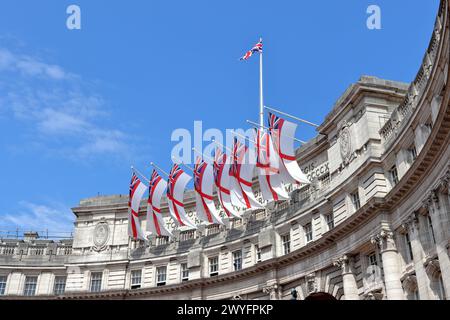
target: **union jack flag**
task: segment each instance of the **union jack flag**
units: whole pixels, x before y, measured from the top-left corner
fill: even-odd
[[[202,186],[201,186],[203,174],[206,168],[207,164],[199,157],[198,156],[194,169],[194,187],[197,192],[201,193],[202,191]]]
[[[130,208],[131,206],[131,200],[136,189],[139,185],[140,181],[136,174],[133,171],[130,185],[129,196],[129,200],[128,204]]]
[[[217,148],[216,148],[214,152],[214,169],[213,171],[214,175],[214,179],[216,186],[220,187],[221,185],[220,178],[221,180],[222,171],[225,164],[227,160],[227,158],[226,154],[222,152],[223,151]]]
[[[175,164],[172,168],[169,175],[167,191],[167,197],[170,199],[174,199],[174,188],[177,180],[184,172],[179,166],[178,164]]]
[[[247,149],[246,145],[241,143],[236,137],[234,137],[234,141],[232,153],[232,164],[230,168],[230,174],[236,178],[240,178],[240,172],[241,164],[243,163],[244,159],[245,153]]]
[[[268,122],[270,130],[271,131],[276,130],[280,131],[283,125],[284,121],[285,120],[269,112]]]
[[[250,50],[246,52],[244,56],[239,59],[242,60],[247,60],[254,54],[252,53],[258,52],[262,53],[262,49],[263,45],[262,43],[262,39],[260,39],[260,41]]]
[[[162,178],[160,176],[155,169],[154,169],[152,173],[150,181],[149,188],[151,190],[155,187]]]

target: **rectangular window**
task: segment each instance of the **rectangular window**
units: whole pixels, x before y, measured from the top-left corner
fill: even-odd
[[[333,213],[331,213],[327,215],[326,214],[325,218],[328,229],[328,231],[334,228],[334,217]]]
[[[235,251],[232,253],[233,257],[233,263],[234,269],[235,271],[243,269],[242,268],[242,251],[240,250],[236,251]]]
[[[65,290],[66,282],[66,276],[56,276],[55,278],[53,291],[55,295],[59,295],[64,294]]]
[[[181,280],[184,281],[188,281],[189,279],[189,273],[188,264],[186,263],[182,263],[181,266]]]
[[[7,278],[6,276],[0,276],[0,296],[1,296],[5,294]]]
[[[378,266],[378,263],[377,258],[375,253],[373,253],[368,255],[368,264],[371,266]]]
[[[258,245],[255,245],[256,257],[256,261],[257,263],[262,261],[261,256],[261,250]]]
[[[360,206],[360,202],[359,193],[357,189],[355,192],[351,193],[351,200],[355,211],[359,209],[361,205]]]
[[[431,218],[429,214],[427,217],[427,223],[429,235],[430,236],[433,243],[434,244],[436,244],[435,235],[434,236],[434,231]]]
[[[219,268],[218,257],[216,256],[214,257],[209,258],[209,264],[210,276],[213,276],[218,275],[218,270]]]
[[[102,272],[92,272],[91,277],[90,288],[90,292],[100,292],[101,290],[102,280],[102,276],[103,276]]]
[[[417,156],[417,151],[415,145],[412,145],[408,150],[410,154],[411,158],[412,161],[416,160]]]
[[[167,271],[167,267],[165,266],[159,266],[161,267],[157,267],[156,272],[156,278],[157,286],[162,286],[166,284]]]
[[[290,252],[290,234],[286,234],[281,237],[283,249],[283,254],[289,254]]]
[[[310,222],[303,227],[304,229],[306,243],[308,243],[313,240],[313,236],[312,225]]]
[[[393,185],[396,185],[399,181],[398,176],[398,172],[396,167],[395,165],[390,169],[389,173],[390,172],[391,181]]]
[[[37,282],[38,277],[36,276],[27,276],[25,280],[24,292],[24,296],[33,296],[36,294]]]
[[[404,236],[406,245],[406,257],[407,263],[411,262],[413,259],[413,253],[411,244],[409,235],[407,232]]]
[[[142,274],[142,270],[132,270],[131,273],[131,289],[137,289],[141,288]]]

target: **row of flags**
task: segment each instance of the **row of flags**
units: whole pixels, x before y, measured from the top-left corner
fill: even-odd
[[[256,129],[253,144],[235,138],[231,150],[224,151],[217,146],[211,163],[206,162],[202,157],[198,157],[192,170],[193,176],[197,218],[207,224],[225,225],[215,205],[216,198],[227,217],[242,218],[240,212],[263,209],[263,205],[259,203],[253,192],[253,178],[256,171],[262,196],[266,202],[288,200],[289,196],[286,190],[286,184],[297,184],[304,185],[310,182],[297,163],[295,153],[294,140],[297,124],[290,122],[269,112],[269,129]],[[134,172],[130,183],[129,206],[129,235],[134,239],[146,239],[140,225],[138,216],[140,204],[148,189],[148,195],[146,219],[146,231],[158,236],[173,236],[166,224],[161,213],[161,198],[166,195],[170,216],[178,227],[198,228],[196,224],[187,216],[183,200],[186,187],[192,177],[183,170],[179,164],[173,164],[166,182],[154,168],[147,187]]]

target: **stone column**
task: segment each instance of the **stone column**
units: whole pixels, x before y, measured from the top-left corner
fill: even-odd
[[[377,244],[379,247],[381,254],[384,273],[384,279],[386,294],[388,300],[404,300],[404,294],[400,278],[400,270],[398,260],[398,254],[395,243],[394,239],[393,234],[390,230],[385,229],[371,239],[372,243]]]
[[[359,300],[358,289],[354,273],[353,272],[353,257],[349,257],[348,255],[344,255],[344,256],[336,260],[333,264],[341,268],[342,270],[343,285],[344,295],[345,300]]]
[[[403,223],[403,227],[409,234],[413,257],[414,268],[416,275],[417,288],[419,295],[420,300],[429,300],[429,294],[430,280],[423,265],[424,251],[420,238],[419,227],[418,212],[413,212]]]
[[[436,253],[438,257],[441,274],[447,299],[450,299],[450,258],[448,254],[448,247],[449,241],[447,229],[448,217],[447,209],[449,211],[448,195],[444,194],[437,190],[433,190],[426,200],[425,204],[428,209],[435,233],[436,247]]]

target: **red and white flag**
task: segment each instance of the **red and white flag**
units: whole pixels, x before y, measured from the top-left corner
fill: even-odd
[[[147,210],[147,231],[158,236],[172,236],[171,232],[168,230],[166,225],[161,214],[161,202],[162,196],[166,190],[167,186],[167,182],[160,177],[156,170],[153,170],[152,175],[150,180],[149,191],[148,203]]]
[[[196,201],[196,209],[197,217],[201,220],[207,222],[211,224],[224,224],[218,213],[215,206],[213,197],[214,179],[213,166],[209,165],[205,162],[198,156],[194,169],[194,185]]]
[[[220,150],[221,149],[216,148],[214,158],[214,178],[217,189],[218,198],[220,203],[226,214],[229,217],[233,216],[237,218],[241,218],[241,215],[233,207],[231,199],[231,194],[230,190],[231,178],[229,174],[230,170],[230,161],[228,161],[227,155]]]
[[[139,217],[139,210],[141,201],[148,187],[144,185],[136,175],[134,172],[133,172],[130,184],[129,197],[128,208],[129,206],[128,219],[129,220],[128,227],[128,232],[129,236],[136,240],[136,239],[145,240],[145,237],[140,226]]]
[[[280,166],[279,156],[274,147],[270,134],[265,130],[257,129],[256,134],[257,161],[256,165],[258,169],[258,177],[261,191],[263,198],[267,201],[289,200],[289,196],[285,188],[280,174],[279,173],[279,164]]]
[[[176,224],[180,226],[187,226],[193,228],[197,228],[194,222],[189,219],[186,214],[183,203],[184,193],[186,186],[191,179],[191,177],[184,172],[177,164],[174,164],[170,172],[168,181],[167,194],[167,199],[170,213]]]
[[[297,127],[297,124],[285,120],[269,112],[269,126],[275,147],[282,161],[282,165],[280,165],[280,174],[285,183],[289,183],[310,184],[310,182],[306,175],[303,173],[296,160],[295,154],[294,141],[295,132]]]
[[[232,153],[232,164],[230,169],[231,183],[231,200],[234,205],[239,206],[238,201],[245,206],[246,209],[259,209],[263,207],[256,199],[253,193],[252,186],[253,173],[255,165],[250,161],[255,158],[254,150],[239,142],[235,136]],[[238,199],[234,199],[235,196]]]

